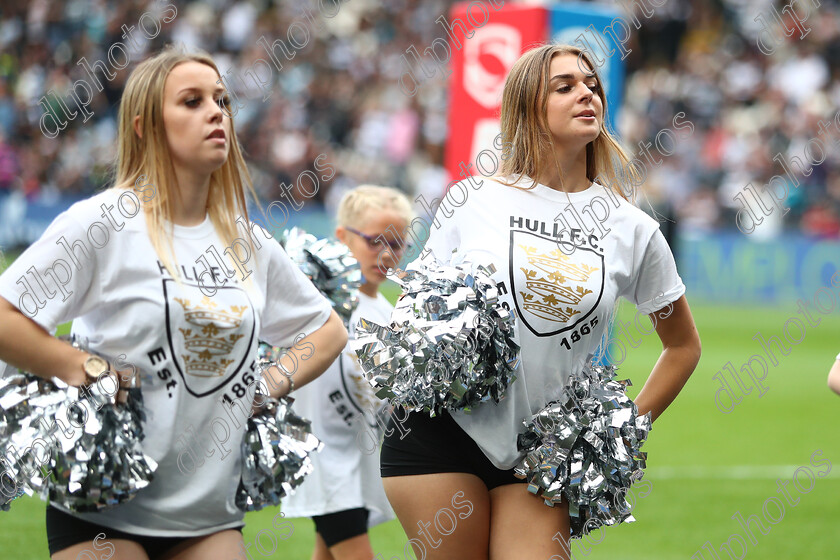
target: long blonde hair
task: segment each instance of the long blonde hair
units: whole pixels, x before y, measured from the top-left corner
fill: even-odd
[[[173,190],[177,183],[163,123],[163,103],[165,82],[172,69],[179,64],[192,61],[210,66],[219,76],[219,70],[208,53],[202,51],[188,52],[170,45],[156,55],[140,63],[129,76],[120,103],[118,118],[118,142],[114,188],[121,189],[131,188],[140,180],[148,180],[156,186],[155,197],[143,197],[143,203],[151,242],[158,256],[171,275],[176,278],[171,234],[165,231],[165,223],[172,224],[173,208]],[[229,247],[237,236],[236,218],[241,214],[248,224],[246,192],[256,201],[257,197],[236,137],[235,128],[231,122],[230,150],[225,163],[211,174],[207,207],[210,219],[221,238]],[[141,138],[134,131],[134,118],[140,116]]]
[[[501,107],[501,139],[507,153],[502,156],[501,173],[505,177],[526,175],[534,180],[550,165],[555,165],[559,168],[554,147],[554,140],[547,123],[550,64],[555,56],[569,54],[583,59],[593,71],[599,84],[603,84],[595,66],[586,52],[572,45],[546,44],[527,51],[516,61],[506,79],[503,91]],[[623,198],[628,199],[622,188],[616,188],[622,179],[629,179],[634,185],[642,182],[636,169],[628,165],[631,159],[606,126],[608,110],[605,91],[602,86],[596,93],[603,103],[603,116],[598,137],[586,146],[586,176],[591,181],[598,180],[608,188],[612,188]],[[632,185],[627,192],[634,192]]]

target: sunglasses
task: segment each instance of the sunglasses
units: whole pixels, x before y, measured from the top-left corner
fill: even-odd
[[[345,225],[345,229],[363,238],[372,250],[378,250],[382,248],[383,242],[393,252],[401,252],[412,249],[412,244],[407,242],[402,242],[399,240],[388,240],[381,235],[377,236],[368,235]]]

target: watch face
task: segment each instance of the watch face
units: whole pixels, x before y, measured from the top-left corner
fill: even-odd
[[[89,377],[96,379],[107,370],[107,362],[103,358],[96,356],[91,356],[84,362],[84,370]]]

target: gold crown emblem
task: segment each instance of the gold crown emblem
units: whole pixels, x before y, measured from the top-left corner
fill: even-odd
[[[579,304],[582,299],[593,291],[579,285],[571,286],[570,281],[586,282],[592,274],[601,269],[571,262],[569,256],[556,249],[544,254],[538,253],[537,248],[518,245],[526,253],[528,264],[535,269],[520,267],[526,278],[526,291],[520,291],[524,309],[543,319],[562,322],[566,322],[580,311],[571,306]]]
[[[199,377],[222,377],[227,368],[235,360],[222,358],[232,352],[236,344],[245,335],[225,332],[238,328],[241,324],[243,316],[248,306],[230,306],[227,310],[219,309],[217,303],[205,296],[198,305],[193,306],[188,299],[174,298],[183,308],[186,321],[190,324],[191,328],[178,328],[184,339],[184,348],[190,353],[181,355],[187,374]]]
[[[351,351],[346,353],[353,361],[355,368],[347,371],[348,375],[352,382],[352,386],[351,390],[356,400],[363,409],[372,410],[376,408],[378,401],[374,394],[372,387],[362,373],[362,369],[359,363],[357,354]]]

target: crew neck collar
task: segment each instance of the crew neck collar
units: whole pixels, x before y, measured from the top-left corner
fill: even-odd
[[[205,214],[204,222],[195,226],[184,226],[175,224],[171,224],[174,237],[188,239],[199,239],[204,237],[213,232],[213,225],[211,220],[209,214]]]
[[[380,297],[384,297],[378,290],[376,296],[370,296],[360,291],[359,290],[358,294],[360,298],[365,298],[371,301],[375,301],[379,299]]]
[[[593,181],[589,187],[581,191],[575,192],[569,192],[559,191],[536,181],[527,175],[518,176],[514,176],[507,179],[510,183],[526,189],[534,194],[543,198],[557,202],[570,202],[589,201],[597,195],[603,193],[604,187],[597,182]]]

